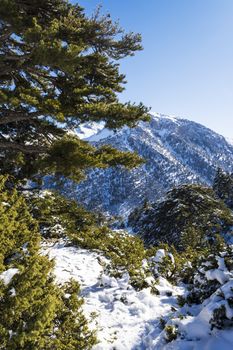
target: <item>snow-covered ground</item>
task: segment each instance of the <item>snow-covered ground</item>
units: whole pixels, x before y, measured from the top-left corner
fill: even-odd
[[[104,258],[96,253],[86,250],[73,247],[65,247],[63,243],[45,248],[50,258],[55,258],[56,263],[55,272],[56,278],[58,283],[63,283],[71,278],[80,282],[82,290],[82,295],[85,299],[84,312],[92,322],[92,326],[98,329],[98,338],[101,342],[92,350],[108,350],[155,349],[151,345],[152,335],[154,340],[161,333],[160,322],[160,318],[165,315],[170,315],[172,307],[177,307],[176,300],[176,296],[182,293],[182,289],[173,286],[164,279],[160,278],[160,282],[157,287],[160,292],[159,296],[151,294],[150,289],[144,289],[138,292],[131,287],[128,282],[129,279],[127,274],[120,279],[116,279],[108,276],[103,273],[103,266]]]
[[[149,287],[138,292],[129,285],[129,278],[127,274],[118,279],[105,275],[103,266],[106,262],[105,258],[98,253],[83,249],[67,246],[61,242],[43,248],[50,258],[55,258],[55,274],[57,283],[63,283],[73,277],[81,286],[81,293],[85,301],[84,310],[86,316],[90,321],[92,327],[98,330],[99,343],[92,350],[233,350],[233,329],[224,330],[215,329],[211,331],[209,321],[212,311],[219,302],[218,291],[202,304],[190,307],[186,305],[181,308],[177,305],[176,297],[185,293],[184,287],[173,286],[165,279],[160,277],[159,281],[156,287],[159,291],[160,295],[151,294]],[[167,321],[167,325],[173,325],[179,329],[180,336],[171,342],[166,342],[166,335],[160,324],[161,317]],[[228,295],[233,294],[233,283],[231,279],[221,287],[221,291]]]

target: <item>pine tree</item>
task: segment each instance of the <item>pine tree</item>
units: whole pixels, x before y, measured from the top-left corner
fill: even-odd
[[[51,272],[53,264],[47,257],[39,254],[40,238],[36,221],[30,215],[24,199],[15,190],[11,191],[5,189],[6,178],[0,176],[0,233],[1,237],[0,250],[0,294],[1,298],[0,309],[0,350],[62,350],[91,349],[96,341],[94,333],[89,331],[87,322],[81,310],[83,301],[79,296],[79,286],[77,282],[71,281],[61,288],[55,285]]]
[[[56,192],[48,191],[44,191],[38,197],[38,193],[29,192],[26,197],[26,201],[31,215],[38,223],[40,232],[43,238],[66,238],[70,235],[79,234],[84,236],[86,231],[93,231],[99,228],[99,219],[97,214],[89,212],[79,205],[76,201],[67,199]]]
[[[225,172],[220,168],[218,168],[214,181],[213,186],[214,191],[218,197],[219,198],[223,200],[227,206],[231,209],[233,209],[233,174],[230,174]]]
[[[133,154],[116,151],[109,146],[96,149],[67,131],[73,130],[83,122],[104,121],[107,128],[116,129],[125,125],[134,126],[138,120],[148,120],[147,109],[141,104],[119,103],[118,93],[122,92],[126,77],[119,72],[119,60],[127,56],[132,56],[136,51],[141,49],[140,35],[131,33],[125,34],[118,24],[113,23],[109,15],[101,16],[98,12],[89,19],[80,6],[71,4],[63,0],[43,0],[39,1],[11,0],[1,0],[0,5],[0,132],[0,168],[2,173],[10,173],[22,179],[30,177],[53,173],[59,177],[63,175],[79,181],[85,169],[91,167],[106,167],[118,164],[131,167],[140,164],[140,158]]]
[[[189,246],[198,249],[210,244],[213,242],[217,233],[221,233],[228,232],[233,223],[233,216],[231,211],[215,194],[211,188],[196,185],[185,185],[175,188],[168,192],[165,198],[161,201],[157,203],[152,203],[150,208],[141,210],[131,214],[129,222],[135,231],[139,233],[147,245],[154,245],[164,243],[173,244],[179,250],[187,249]]]

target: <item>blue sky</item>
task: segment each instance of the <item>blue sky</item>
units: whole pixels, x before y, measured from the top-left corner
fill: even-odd
[[[77,3],[83,6],[88,14],[92,13],[98,4],[102,4],[102,11],[110,13],[113,19],[119,19],[121,26],[127,30],[142,33],[144,50],[137,53],[135,57],[121,60],[121,71],[126,74],[127,82],[126,89],[121,96],[122,101],[142,102],[146,105],[152,107],[152,111],[184,117],[199,122],[228,137],[233,138],[233,0],[101,0],[81,0]]]

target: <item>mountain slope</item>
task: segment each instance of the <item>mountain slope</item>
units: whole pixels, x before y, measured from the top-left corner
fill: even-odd
[[[168,192],[164,199],[158,202],[151,203],[140,208],[136,208],[129,216],[128,221],[128,225],[132,228],[135,233],[139,233],[144,242],[148,245],[158,245],[162,242],[170,245],[174,245],[177,250],[184,250],[192,241],[192,247],[203,247],[216,239],[216,233],[221,232],[231,234],[233,225],[233,212],[224,205],[223,201],[218,199],[215,193],[211,188],[193,184],[191,185],[183,185],[175,188]]]
[[[88,126],[87,140],[97,145],[109,144],[120,149],[138,152],[147,161],[144,165],[130,172],[119,168],[103,170],[97,169],[89,172],[86,179],[77,187],[68,182],[66,186],[66,193],[77,199],[91,210],[98,210],[117,215],[125,215],[146,200],[153,201],[157,200],[173,187],[185,183],[199,183],[208,185],[212,183],[217,167],[229,172],[233,172],[233,146],[226,141],[224,137],[197,123],[184,119],[155,114],[149,123],[141,122],[135,129],[123,128],[115,133],[106,129],[94,128],[98,133],[91,132]],[[80,135],[85,139],[85,128],[82,128]]]

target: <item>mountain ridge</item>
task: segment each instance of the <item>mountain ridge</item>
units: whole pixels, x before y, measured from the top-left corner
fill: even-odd
[[[65,192],[71,197],[75,198],[90,210],[96,210],[113,215],[127,216],[129,212],[146,200],[153,201],[157,200],[173,187],[187,183],[198,183],[206,185],[211,185],[218,166],[228,172],[233,172],[233,146],[222,136],[200,124],[183,118],[154,113],[150,122],[140,122],[138,126],[134,128],[125,127],[115,132],[104,128],[104,124],[100,125],[84,125],[76,132],[79,137],[92,143],[97,146],[109,144],[121,150],[138,152],[146,161],[144,165],[129,172],[118,167],[109,169],[94,169],[87,173],[87,179],[77,186],[68,182],[65,187]],[[95,130],[92,134],[91,129]]]

